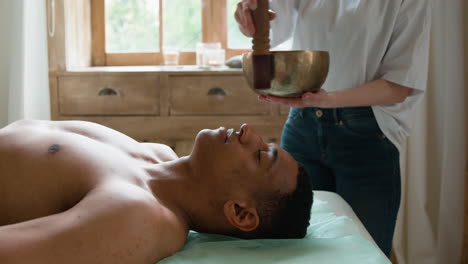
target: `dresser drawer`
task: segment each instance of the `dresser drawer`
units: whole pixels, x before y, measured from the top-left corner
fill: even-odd
[[[168,80],[169,89],[171,94],[170,99],[170,115],[178,116],[201,115],[269,115],[269,106],[265,103],[258,101],[257,96],[249,87],[244,77],[239,75],[193,76],[170,76]]]
[[[126,76],[118,75],[95,75],[91,76],[61,76],[58,80],[58,88],[59,110],[62,115],[159,115],[159,76],[149,75],[130,75]]]

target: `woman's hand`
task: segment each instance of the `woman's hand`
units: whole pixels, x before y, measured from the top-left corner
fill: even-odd
[[[329,93],[322,89],[317,92],[308,92],[304,93],[301,97],[293,98],[288,98],[272,96],[266,96],[262,95],[258,97],[260,100],[265,101],[270,103],[279,104],[285,105],[294,108],[304,108],[308,107],[329,108],[335,107],[335,96],[333,93]]]
[[[408,96],[412,94],[413,90],[412,88],[404,86],[385,80],[376,80],[356,87],[329,92],[322,89],[315,93],[311,92],[304,93],[302,97],[294,98],[286,98],[271,96],[259,96],[259,99],[267,102],[281,104],[296,108],[314,107],[325,108],[350,107],[380,105],[390,105],[404,102]]]
[[[257,0],[242,0],[237,4],[237,8],[234,15],[237,22],[238,22],[240,31],[246,36],[249,37],[253,37],[253,36],[255,32],[255,27],[253,22],[252,13],[251,11],[256,9],[257,7]],[[270,20],[273,20],[276,16],[275,12],[270,11],[269,10]]]

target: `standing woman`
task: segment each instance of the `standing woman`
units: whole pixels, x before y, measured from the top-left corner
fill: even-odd
[[[400,204],[401,186],[399,156],[406,137],[410,134],[415,107],[423,96],[427,86],[431,0],[270,0],[272,47],[292,37],[294,50],[324,50],[330,52],[330,68],[328,78],[318,93],[305,93],[302,97],[291,99],[260,95],[260,100],[291,106],[290,112],[282,134],[282,147],[294,156],[308,171],[315,189],[336,192],[349,203],[383,252],[390,257],[395,224]],[[242,0],[238,5],[235,15],[241,31],[247,36],[253,36],[255,29],[250,11],[256,8],[257,0]]]

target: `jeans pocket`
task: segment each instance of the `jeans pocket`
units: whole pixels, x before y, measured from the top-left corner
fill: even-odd
[[[293,121],[299,118],[300,116],[300,111],[302,111],[301,109],[297,109],[291,108],[288,115],[287,122],[289,121]]]
[[[347,120],[343,120],[343,126],[346,130],[348,132],[356,136],[365,137],[383,137],[383,133],[374,117],[364,117],[360,118],[355,118]]]

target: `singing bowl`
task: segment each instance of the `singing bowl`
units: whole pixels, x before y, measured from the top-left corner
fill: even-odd
[[[253,68],[252,63],[253,53],[244,53],[242,59],[242,66],[244,74],[250,87],[257,93],[263,95],[270,95],[282,97],[298,97],[308,91],[318,91],[326,80],[329,69],[329,53],[325,51],[271,51],[274,58],[273,74],[273,78],[269,89],[255,89],[253,86]]]

